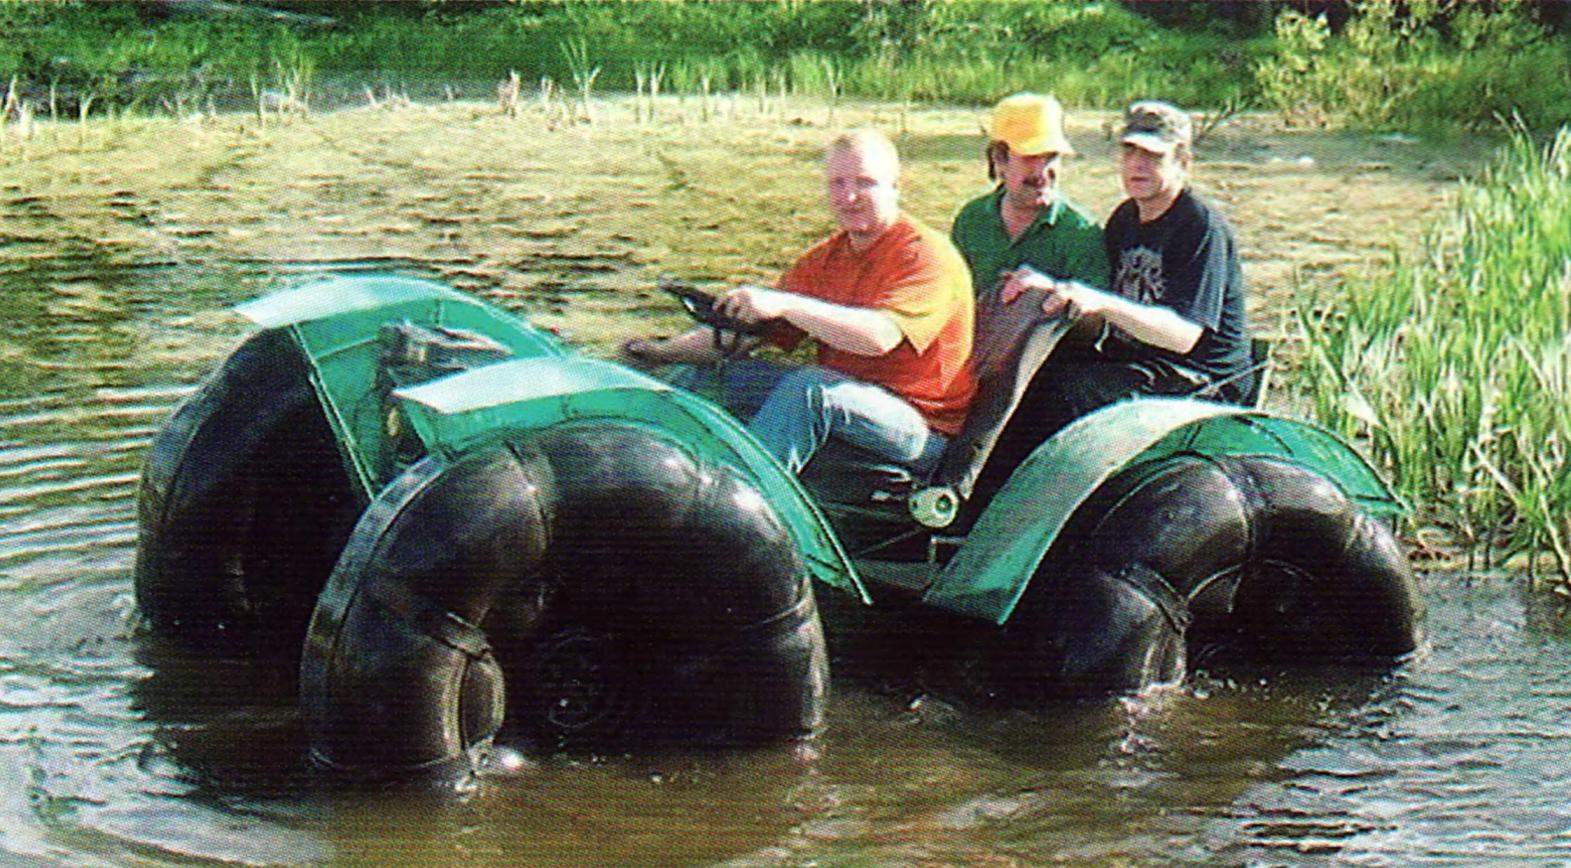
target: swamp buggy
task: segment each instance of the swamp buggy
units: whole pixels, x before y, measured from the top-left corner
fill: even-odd
[[[315,758],[330,767],[369,774],[468,770],[498,733],[550,746],[601,741],[629,733],[727,744],[801,737],[821,727],[830,666],[814,587],[878,608],[919,606],[979,626],[995,692],[1026,698],[1117,694],[1183,678],[1188,657],[1203,646],[1290,664],[1391,662],[1417,646],[1421,605],[1408,564],[1388,526],[1402,506],[1366,461],[1327,431],[1253,408],[1171,397],[1130,399],[1081,418],[1038,447],[993,494],[972,491],[1000,430],[1062,329],[1047,323],[1024,335],[1008,361],[983,378],[973,414],[931,480],[831,443],[796,479],[766,454],[739,421],[708,400],[621,365],[584,356],[518,318],[435,282],[399,277],[333,277],[240,306],[258,329],[178,408],[152,445],[140,487],[135,597],[152,628],[202,652],[299,660],[299,695]],[[690,314],[707,317],[701,296],[682,290]]]

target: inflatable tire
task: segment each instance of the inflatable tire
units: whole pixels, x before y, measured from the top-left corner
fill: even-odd
[[[137,604],[154,629],[186,645],[220,653],[246,653],[295,660],[319,589],[326,581],[361,508],[296,348],[284,332],[263,332],[246,341],[177,410],[154,441],[144,467],[138,501],[139,533],[134,582]]]
[[[1204,457],[1188,455],[1114,480],[1073,519],[1064,552],[1045,560],[1009,629],[1000,676],[1011,687],[1046,695],[1081,696],[1126,692],[1182,679],[1189,659],[1203,648],[1225,646],[1251,660],[1300,664],[1389,662],[1417,647],[1422,606],[1411,570],[1388,528],[1363,514],[1329,480],[1301,466],[1270,457]]]
[[[505,727],[546,748],[624,741],[639,736],[737,743],[805,736],[820,728],[827,689],[827,654],[808,575],[784,527],[757,491],[726,467],[705,464],[660,436],[626,425],[575,423],[476,450],[451,463],[429,457],[407,470],[367,510],[323,593],[310,627],[301,667],[301,694],[315,758],[331,767],[373,774],[470,767],[477,749]]]

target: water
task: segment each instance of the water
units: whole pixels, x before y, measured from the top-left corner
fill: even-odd
[[[746,751],[669,751],[642,756],[520,758],[465,794],[347,789],[309,768],[287,675],[237,662],[196,659],[140,631],[131,595],[135,482],[141,457],[163,417],[241,332],[216,310],[303,275],[185,268],[125,269],[63,258],[5,276],[6,333],[0,347],[0,629],[0,860],[67,864],[286,863],[1030,863],[1057,861],[1281,863],[1558,862],[1570,861],[1571,638],[1558,600],[1526,591],[1520,577],[1425,576],[1429,641],[1422,654],[1391,673],[1199,678],[1188,687],[1139,699],[1027,712],[971,709],[872,679],[837,680],[827,733],[815,742]]]

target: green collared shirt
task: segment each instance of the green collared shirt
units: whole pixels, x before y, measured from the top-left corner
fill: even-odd
[[[1000,275],[1025,263],[1051,277],[1076,280],[1098,288],[1109,286],[1110,271],[1101,228],[1082,207],[1059,195],[1016,240],[1010,240],[1001,215],[1001,201],[1004,191],[1002,186],[968,203],[956,215],[951,236],[970,268],[975,292],[979,299],[994,291]]]

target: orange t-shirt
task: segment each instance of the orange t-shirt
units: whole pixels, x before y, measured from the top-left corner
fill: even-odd
[[[947,237],[904,215],[865,251],[854,250],[845,231],[837,232],[805,253],[781,278],[779,288],[841,305],[876,308],[891,315],[905,338],[894,350],[876,357],[842,351],[819,342],[818,365],[886,388],[915,407],[934,430],[949,435],[959,433],[977,386],[968,363],[973,341],[974,301],[967,265]],[[788,350],[804,336],[799,329],[788,327],[775,336],[775,342]]]

